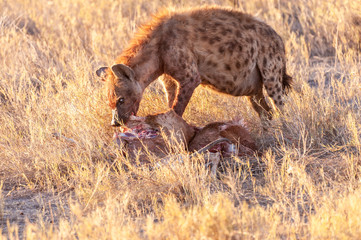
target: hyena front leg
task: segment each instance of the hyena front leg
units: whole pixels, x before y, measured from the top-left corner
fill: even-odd
[[[186,107],[187,106],[194,91],[197,86],[201,83],[201,79],[197,68],[195,64],[190,64],[192,65],[187,66],[187,68],[182,71],[176,71],[168,73],[179,83],[179,89],[176,98],[172,107],[176,113],[180,116],[182,116]]]

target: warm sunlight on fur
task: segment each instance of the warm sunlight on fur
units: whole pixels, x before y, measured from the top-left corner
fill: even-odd
[[[271,0],[242,1],[238,0],[151,1],[141,0],[92,1],[46,0],[0,0],[0,188],[0,236],[7,239],[307,239],[361,239],[360,202],[361,101],[361,1]],[[282,111],[274,111],[272,121],[263,122],[246,98],[220,94],[203,87],[196,88],[182,116],[187,124],[198,129],[215,122],[241,122],[245,124],[250,136],[242,133],[243,129],[229,130],[227,134],[239,133],[251,140],[246,143],[249,149],[257,148],[257,152],[248,154],[232,154],[220,160],[217,168],[209,166],[210,152],[191,155],[188,146],[173,139],[166,140],[163,155],[158,155],[146,150],[131,153],[113,141],[114,128],[109,125],[112,117],[108,104],[112,105],[113,89],[105,86],[94,73],[100,66],[112,66],[117,59],[126,62],[121,53],[130,50],[146,37],[135,35],[139,26],[146,24],[140,34],[147,34],[160,21],[168,16],[166,8],[176,11],[205,5],[217,5],[248,13],[273,28],[284,41],[287,72],[293,79],[292,89],[284,99]],[[144,90],[137,115],[143,117],[168,110],[169,103],[160,80],[170,78],[163,75]],[[174,161],[170,164],[159,165],[160,159],[176,159],[182,155],[182,161]],[[164,12],[152,23],[148,22],[160,11]],[[143,165],[140,158],[147,155],[147,164]],[[266,103],[272,105],[274,101],[267,96]],[[224,133],[212,133],[209,139]]]

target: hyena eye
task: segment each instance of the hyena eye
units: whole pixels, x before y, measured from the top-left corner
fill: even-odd
[[[124,98],[119,98],[117,102],[118,105],[120,105],[124,103]]]

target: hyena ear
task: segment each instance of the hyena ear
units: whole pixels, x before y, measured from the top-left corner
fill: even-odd
[[[123,64],[116,64],[111,67],[113,73],[119,78],[123,78],[125,76],[129,79],[131,80],[135,80],[135,75],[133,70],[129,67]]]
[[[99,68],[96,72],[96,75],[99,77],[101,81],[105,81],[107,76],[107,71],[105,71],[109,68],[107,67],[103,67]]]

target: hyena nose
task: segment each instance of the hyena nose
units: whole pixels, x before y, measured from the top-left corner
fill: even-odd
[[[118,114],[116,109],[112,110],[112,117],[111,126],[115,127],[120,126]]]

